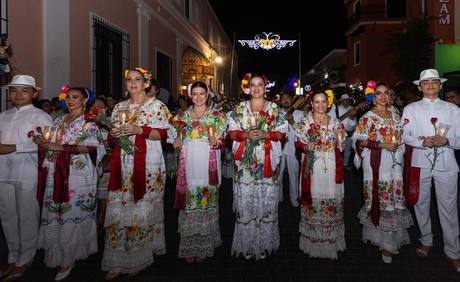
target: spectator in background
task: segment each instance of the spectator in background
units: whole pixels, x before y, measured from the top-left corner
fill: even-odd
[[[111,115],[112,112],[114,107],[118,101],[113,95],[109,94],[107,94],[105,99],[108,106],[107,113],[109,115]]]
[[[158,99],[162,101],[165,105],[169,105],[170,98],[170,94],[168,90],[166,88],[162,87],[160,87],[158,91],[157,98]]]
[[[458,189],[458,177],[459,167],[455,159],[454,150],[460,148],[460,110],[457,106],[439,99],[439,92],[442,88],[442,84],[448,79],[439,77],[437,69],[426,69],[420,73],[420,79],[412,81],[423,94],[423,99],[405,106],[402,118],[404,122],[404,142],[413,149],[410,167],[410,182],[420,184],[409,188],[418,194],[418,198],[414,207],[416,217],[420,232],[420,240],[421,246],[416,249],[417,256],[424,258],[430,256],[433,246],[433,237],[430,213],[430,207],[437,207],[441,226],[444,246],[444,252],[456,273],[460,273],[460,251],[458,209],[457,203]],[[446,135],[438,133],[435,127],[442,124],[451,126]],[[432,183],[433,179],[437,205],[431,205]],[[408,192],[405,197],[409,197]]]
[[[460,87],[451,87],[446,90],[444,94],[445,94],[445,99],[446,101],[454,104],[460,107]],[[455,157],[458,165],[460,166],[460,149],[455,149],[457,150],[454,150]]]
[[[333,110],[329,110],[328,115],[336,118],[340,120],[344,126],[347,133],[345,140],[345,148],[343,151],[343,164],[345,169],[350,170],[351,168],[350,163],[350,159],[353,152],[351,136],[355,129],[357,121],[356,116],[357,111],[354,107],[350,105],[350,96],[347,94],[342,94],[341,96],[339,105]],[[347,117],[345,118],[344,114],[347,114]]]
[[[52,125],[52,119],[47,113],[33,106],[32,102],[34,98],[38,96],[40,88],[36,86],[34,77],[27,75],[15,75],[10,84],[2,87],[9,89],[8,94],[13,107],[0,113],[0,218],[8,249],[8,265],[0,272],[0,279],[6,279],[3,281],[11,281],[20,279],[31,265],[36,253],[40,213],[37,198],[38,163],[37,158],[37,146],[32,140],[31,136],[38,134],[37,128]]]
[[[53,105],[51,101],[52,100],[46,99],[42,99],[38,101],[38,107],[40,108],[49,114],[53,120],[58,116],[55,110],[54,109]]]
[[[454,104],[460,107],[460,87],[453,87],[447,89],[444,94],[445,98],[446,101]]]
[[[55,113],[56,113],[54,118],[53,119],[53,120],[58,117],[60,116],[64,116],[67,112],[67,109],[64,109],[60,103],[59,101],[59,97],[53,97],[51,100]]]
[[[190,99],[182,95],[179,95],[177,99],[177,113],[181,113],[186,111],[190,108],[191,104]]]
[[[3,44],[4,45],[0,46],[0,76],[2,76],[8,74],[11,70],[9,58],[9,50],[10,44],[8,38],[2,38],[2,42]]]
[[[400,116],[402,115],[402,111],[397,107],[396,102],[396,94],[394,89],[393,88],[389,88],[389,97],[388,101],[387,106],[390,111],[395,113]]]
[[[153,97],[157,98],[160,90],[159,86],[159,82],[156,79],[152,79],[152,80],[151,84],[149,88],[145,89],[146,95],[149,97]]]
[[[297,124],[301,121],[304,116],[303,111],[295,109],[293,106],[293,94],[287,92],[281,93],[280,104],[283,112],[288,123],[288,129],[286,141],[283,147],[281,158],[280,167],[279,185],[280,187],[280,201],[283,201],[283,184],[284,172],[286,169],[289,181],[289,198],[293,207],[298,207],[299,205],[300,192],[299,187],[300,164],[296,154],[295,144]]]
[[[112,149],[109,145],[108,136],[109,130],[106,126],[99,124],[99,129],[101,133],[104,145],[107,153],[104,157],[102,163],[102,172],[99,176],[97,186],[97,196],[98,200],[97,211],[97,215],[98,235],[103,233],[107,198],[108,194],[108,185],[110,174],[110,169],[112,153]],[[107,109],[108,107],[105,99],[99,96],[95,99],[91,108],[103,108]]]

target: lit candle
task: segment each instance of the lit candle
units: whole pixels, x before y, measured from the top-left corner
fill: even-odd
[[[446,131],[444,127],[440,127],[439,130],[439,136],[445,136],[446,135]]]
[[[213,128],[211,126],[209,129],[209,136],[214,136]]]
[[[339,149],[341,153],[342,151],[342,145],[344,133],[343,131],[339,131],[338,134],[338,139]]]
[[[256,118],[256,114],[252,113],[250,117],[251,130],[252,129],[256,129],[257,125]]]
[[[46,140],[50,140],[51,134],[49,131],[44,133],[44,137]]]
[[[391,140],[392,138],[392,143],[397,143],[396,139],[396,135],[394,134],[393,133]]]
[[[124,125],[126,121],[126,114],[123,112],[121,116],[122,121],[121,119],[122,126],[123,125]]]

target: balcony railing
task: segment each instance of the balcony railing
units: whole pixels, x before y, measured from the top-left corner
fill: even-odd
[[[385,20],[406,19],[406,13],[405,9],[388,9],[384,6],[375,7],[371,7],[367,6],[368,7],[362,7],[358,10],[350,17],[347,20],[347,26],[348,28],[360,21],[381,21]]]

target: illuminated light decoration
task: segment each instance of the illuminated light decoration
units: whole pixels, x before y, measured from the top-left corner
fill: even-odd
[[[246,46],[246,44],[251,48],[255,49],[256,50],[260,48],[264,49],[265,50],[270,50],[274,48],[278,49],[278,50],[283,48],[287,46],[288,45],[292,47],[296,41],[297,40],[280,40],[280,36],[271,32],[267,33],[266,32],[262,32],[263,35],[259,34],[254,37],[254,40],[238,40],[238,41],[242,46]]]
[[[266,86],[266,93],[270,93],[271,88],[275,87],[276,86],[276,82],[275,81],[271,82],[269,81]]]

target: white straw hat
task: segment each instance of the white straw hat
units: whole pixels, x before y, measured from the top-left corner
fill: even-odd
[[[440,80],[441,83],[443,83],[448,80],[445,78],[440,78],[437,70],[435,69],[426,69],[420,73],[420,78],[419,80],[415,80],[412,82],[416,85],[419,85],[421,81],[426,80]]]
[[[2,86],[2,88],[13,87],[31,87],[37,90],[40,90],[41,88],[36,86],[36,84],[35,80],[32,76],[28,75],[15,75],[11,81],[10,84]]]

